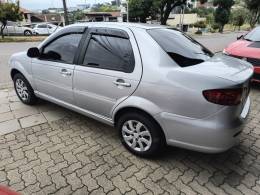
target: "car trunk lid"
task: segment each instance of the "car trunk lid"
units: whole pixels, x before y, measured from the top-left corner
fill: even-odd
[[[251,78],[253,74],[253,66],[252,66],[248,63],[244,61],[227,56],[220,54],[216,54],[215,56],[204,62],[196,65],[183,68],[185,72],[186,71],[204,75],[209,76],[213,76],[224,79],[232,81],[238,84],[239,84],[243,83]]]

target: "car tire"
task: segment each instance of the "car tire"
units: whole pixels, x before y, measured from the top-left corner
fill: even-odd
[[[32,32],[28,30],[25,30],[24,33],[25,36],[32,36]]]
[[[15,74],[13,78],[14,86],[16,93],[19,99],[25,104],[30,105],[34,105],[37,101],[38,100],[34,93],[34,91],[30,84],[27,80],[22,74],[18,73],[16,74]]]
[[[148,115],[144,113],[134,112],[136,113],[127,113],[120,117],[116,124],[116,127],[119,132],[120,139],[124,146],[132,153],[138,156],[147,158],[148,157],[156,156],[160,154],[165,147],[165,138],[160,127],[153,118]]]

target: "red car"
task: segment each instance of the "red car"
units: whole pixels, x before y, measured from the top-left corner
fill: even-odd
[[[237,41],[231,44],[226,48],[224,49],[223,53],[230,56],[248,61],[250,63],[254,66],[254,75],[252,80],[255,81],[260,82],[260,26],[245,35],[240,36]]]

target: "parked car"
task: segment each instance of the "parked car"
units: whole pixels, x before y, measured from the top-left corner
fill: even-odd
[[[233,57],[237,58],[242,59],[251,63],[254,67],[254,75],[252,80],[258,82],[260,82],[260,27],[257,27],[250,32],[248,34],[239,36],[237,41],[231,44],[226,48],[225,48],[223,52],[227,55],[233,56]]]
[[[33,29],[28,27],[22,26],[16,23],[10,22],[8,22],[6,27],[5,27],[4,31],[3,31],[5,35],[20,35],[31,36],[33,33]]]
[[[60,29],[61,27],[51,24],[35,24],[33,30],[34,28],[34,34],[39,35],[49,35]]]
[[[122,142],[129,151],[140,156],[147,156],[160,153],[165,144],[203,152],[215,153],[224,151],[235,145],[249,112],[250,103],[249,92],[250,80],[253,74],[253,66],[247,62],[224,55],[215,55],[192,38],[177,30],[162,26],[153,26],[141,24],[115,23],[82,23],[72,25],[64,28],[50,36],[36,48],[31,48],[26,52],[14,54],[10,60],[11,74],[16,92],[22,102],[29,105],[33,104],[40,98],[50,101],[110,125],[114,125],[119,132]]]

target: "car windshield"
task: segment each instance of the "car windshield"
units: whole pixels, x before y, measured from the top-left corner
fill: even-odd
[[[169,29],[164,28],[160,29],[152,29],[148,30],[148,32],[153,38],[168,54],[179,66],[184,67],[196,65],[208,60],[213,56],[213,53],[195,40],[182,32],[176,29]]]
[[[245,35],[244,39],[250,41],[256,42],[260,42],[260,27],[258,27],[256,28],[250,32],[246,35]]]

